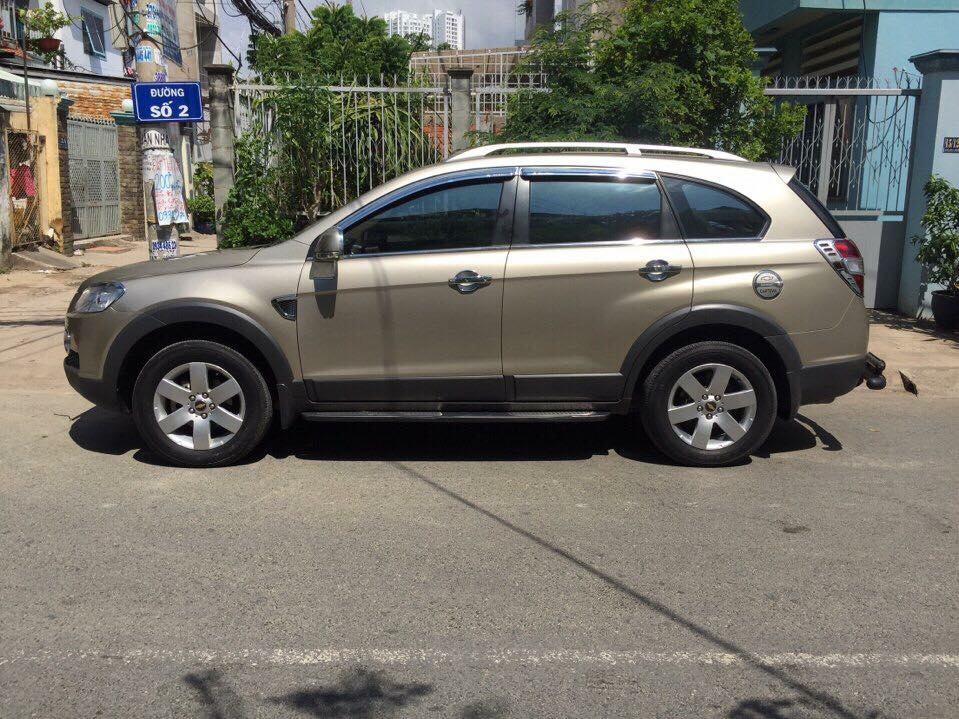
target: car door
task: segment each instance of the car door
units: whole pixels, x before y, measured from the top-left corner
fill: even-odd
[[[303,374],[312,400],[334,402],[489,402],[505,400],[501,340],[502,292],[516,184],[515,167],[449,173],[411,185],[369,205],[340,223],[344,238],[343,257],[332,264],[325,278],[308,262],[301,277],[298,298],[298,336]]]
[[[693,270],[690,255],[653,173],[576,167],[524,167],[517,193],[517,221],[513,245],[507,262],[504,298],[503,343],[504,374],[513,376],[516,401],[615,401],[622,397],[625,382],[623,364],[634,342],[652,323],[670,313],[691,307]]]

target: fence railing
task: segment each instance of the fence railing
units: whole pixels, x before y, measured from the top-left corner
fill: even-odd
[[[798,178],[831,209],[848,214],[901,214],[905,209],[916,117],[921,90],[915,80],[903,75],[894,82],[885,82],[870,78],[777,78],[764,92],[779,102],[788,101],[806,106],[807,112],[802,131],[794,137],[784,138],[779,156],[769,159],[796,167]]]
[[[437,162],[449,156],[451,151],[451,103],[445,88],[436,86],[400,86],[385,84],[344,83],[311,87],[241,83],[234,86],[234,111],[235,133],[239,138],[252,131],[266,138],[268,154],[278,160],[288,148],[288,142],[278,130],[276,97],[285,91],[295,90],[316,97],[315,108],[325,121],[326,138],[322,160],[315,169],[315,186],[324,188],[320,211],[330,211],[378,185],[410,170]]]
[[[904,75],[889,83],[869,78],[777,78],[764,91],[777,102],[805,104],[807,112],[803,128],[796,136],[783,138],[779,154],[768,159],[796,167],[798,178],[830,208],[848,215],[903,214],[905,207],[917,111],[921,91],[916,80]],[[445,84],[398,85],[367,80],[306,88],[327,100],[317,103],[318,112],[326,112],[332,133],[323,169],[325,185],[338,188],[332,201],[347,201],[400,173],[447,158],[451,151],[451,97]],[[499,76],[474,75],[471,96],[472,129],[494,133],[505,117],[509,97],[522,90],[549,91],[544,76]],[[234,115],[237,135],[254,130],[270,138],[270,152],[282,153],[282,140],[274,139],[275,106],[269,101],[274,94],[291,86],[246,83],[234,86]]]

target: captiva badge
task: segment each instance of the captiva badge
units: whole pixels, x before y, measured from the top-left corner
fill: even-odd
[[[783,286],[783,280],[777,272],[767,269],[763,269],[754,276],[753,283],[754,290],[760,298],[768,300],[774,299],[781,294]]]

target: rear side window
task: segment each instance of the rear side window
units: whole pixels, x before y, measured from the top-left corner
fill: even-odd
[[[833,238],[845,238],[846,234],[839,224],[828,210],[816,196],[794,176],[788,185],[818,217],[832,234]]]
[[[733,193],[715,186],[682,178],[663,177],[662,180],[687,239],[732,239],[759,238],[765,230],[768,222],[767,217],[752,204]]]
[[[577,179],[558,179],[546,177],[531,180],[529,191],[529,244],[553,244],[607,242],[634,239],[658,239],[661,234],[661,196],[657,185],[650,181],[616,181]]]

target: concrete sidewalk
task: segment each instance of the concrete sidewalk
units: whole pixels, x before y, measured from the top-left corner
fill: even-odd
[[[63,359],[62,338],[64,313],[77,287],[87,278],[109,268],[148,260],[146,244],[141,242],[102,251],[88,251],[76,259],[85,263],[79,268],[62,271],[13,270],[0,275],[0,390],[28,387],[43,391],[68,391],[61,364]],[[192,241],[181,243],[181,253],[185,255],[216,249],[216,236],[194,235]]]
[[[905,392],[904,384],[900,377],[900,371],[914,384],[921,396],[951,397],[959,390],[959,333],[939,330],[931,320],[918,320],[880,311],[871,311],[870,350],[887,363],[886,375],[888,382],[887,391]]]

